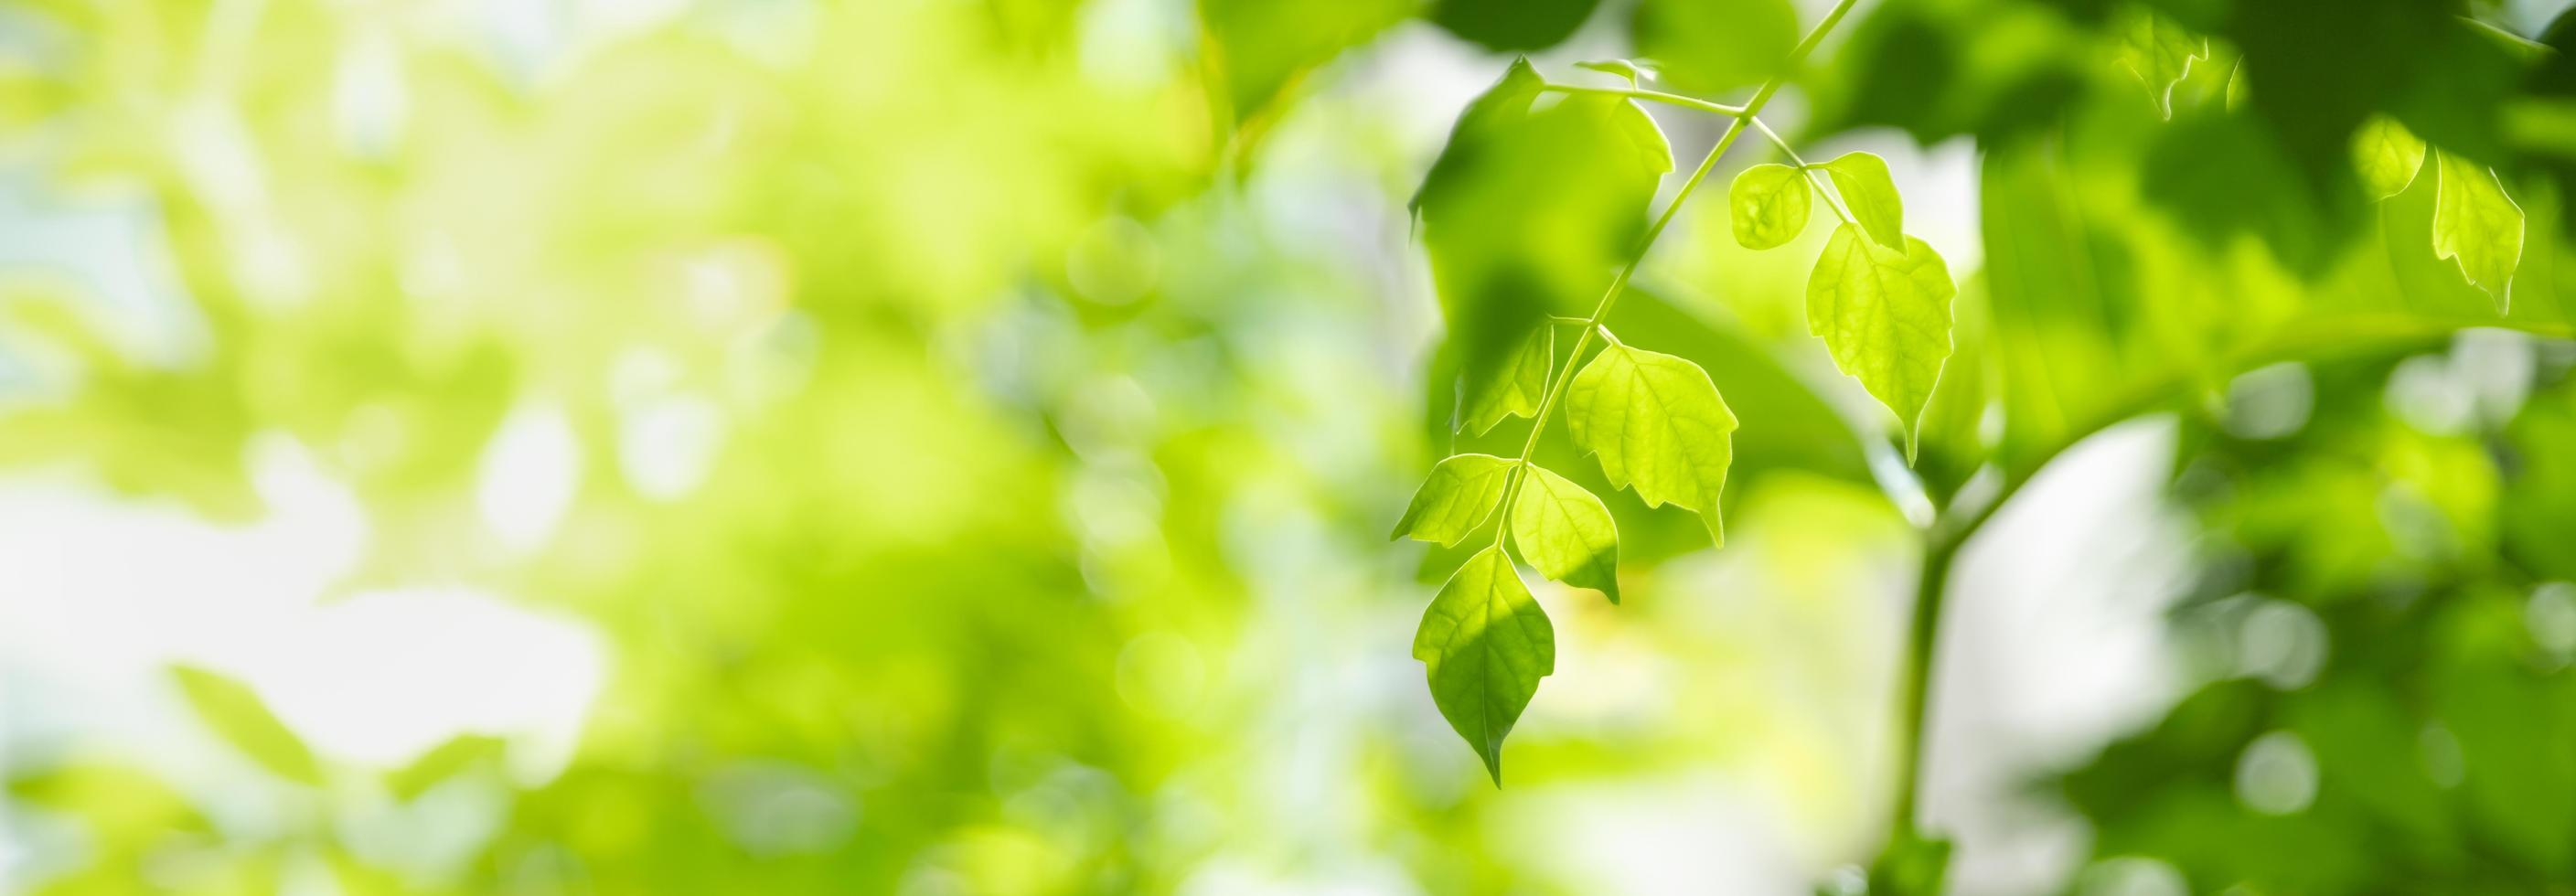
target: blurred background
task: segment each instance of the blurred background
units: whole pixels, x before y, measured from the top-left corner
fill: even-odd
[[[1879,849],[1894,771],[1895,679],[1927,502],[2018,463],[2037,473],[1961,559],[1936,674],[1926,813],[1957,842],[1956,893],[2576,892],[2576,389],[2556,157],[2418,126],[2499,166],[2531,224],[2507,316],[2424,247],[2432,177],[2377,206],[2306,206],[2256,126],[2306,82],[2255,75],[2253,112],[2230,108],[2236,48],[2223,38],[2161,103],[2118,59],[2120,4],[2039,0],[1864,0],[1766,115],[1814,159],[1865,149],[1889,159],[1911,225],[1961,281],[1960,346],[1911,471],[1892,420],[1805,335],[1803,280],[1828,227],[1770,255],[1738,249],[1712,192],[1685,208],[1617,316],[1624,339],[1707,366],[1741,419],[1721,551],[1689,513],[1619,499],[1627,605],[1541,582],[1560,661],[1511,739],[1511,786],[1497,790],[1434,709],[1408,645],[1425,602],[1461,555],[1384,537],[1430,463],[1456,448],[1434,359],[1443,319],[1406,204],[1461,108],[1524,51],[1552,81],[1615,84],[1577,60],[1662,55],[1672,88],[1734,102],[1830,3],[1462,0],[11,0],[0,12],[0,893],[1799,893],[1843,883]],[[2461,6],[2494,41],[2535,48],[2563,2]],[[1686,172],[1725,122],[1652,107]],[[2455,71],[2417,39],[2362,47]],[[1608,494],[1555,436],[1540,456]],[[2215,3],[2158,4],[2187,22],[2226,21]],[[1773,154],[1747,141],[1718,176]]]

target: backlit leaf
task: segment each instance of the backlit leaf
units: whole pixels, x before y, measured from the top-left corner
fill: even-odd
[[[1631,488],[1650,506],[1672,503],[1700,512],[1714,537],[1722,541],[1717,504],[1731,459],[1730,434],[1738,424],[1705,371],[1688,360],[1613,343],[1592,360],[1572,380],[1566,398],[1569,431],[1578,446],[1597,455],[1606,476],[1614,487]]]
[[[1508,518],[1512,537],[1525,561],[1547,578],[1603,592],[1614,605],[1620,601],[1617,580],[1618,538],[1614,519],[1598,497],[1562,476],[1533,464],[1528,467]]]
[[[1749,249],[1767,249],[1782,245],[1793,239],[1804,229],[1811,211],[1811,189],[1803,172],[1791,166],[1778,164],[1759,164],[1738,173],[1728,193],[1733,233],[1738,243]]]
[[[1846,154],[1819,166],[1830,175],[1849,212],[1874,240],[1891,249],[1901,249],[1904,245],[1901,198],[1883,159],[1871,153],[1856,152]]]
[[[2398,194],[2410,185],[2422,165],[2427,149],[2426,144],[2394,119],[2383,115],[2373,117],[2356,133],[2354,141],[2354,161],[2356,170],[2369,197],[2379,199]]]
[[[1553,673],[1554,643],[1552,626],[1503,551],[1497,546],[1475,554],[1444,584],[1423,616],[1411,653],[1426,665],[1428,681],[1435,703],[1456,732],[1475,749],[1498,786],[1502,742],[1534,694],[1540,679]]]
[[[1461,454],[1445,459],[1436,465],[1416,494],[1389,538],[1410,537],[1447,546],[1456,544],[1479,527],[1501,503],[1509,471],[1516,461],[1483,454]]]
[[[1465,381],[1460,424],[1469,432],[1482,435],[1507,417],[1533,415],[1547,386],[1554,347],[1554,328],[1543,323],[1531,331],[1495,374]]]
[[[1906,430],[1909,461],[1914,454],[1918,419],[1953,348],[1951,301],[1957,291],[1941,258],[1923,241],[1909,237],[1903,252],[1883,247],[1862,236],[1856,224],[1840,226],[1819,258],[1808,287],[1807,310],[1810,332],[1824,339],[1839,369],[1856,378],[1898,416]]]
[[[2118,24],[2120,39],[2118,58],[2144,85],[2160,115],[2169,119],[2171,115],[2171,95],[2173,87],[2187,75],[2193,61],[2210,57],[2207,39],[2190,33],[2172,21],[2143,6],[2131,6]]]
[[[299,783],[317,785],[323,782],[319,764],[306,745],[270,711],[263,701],[248,686],[229,677],[199,668],[176,666],[171,670],[189,704],[216,733],[247,757],[280,776]]]
[[[2524,237],[2524,216],[2518,205],[2505,193],[2496,175],[2485,167],[2447,152],[2437,152],[2437,194],[2431,241],[2438,258],[2455,259],[2468,281],[2494,296],[2500,314],[2510,307],[2510,281],[2522,255]]]

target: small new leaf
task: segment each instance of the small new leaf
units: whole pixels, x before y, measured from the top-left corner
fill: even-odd
[[[1758,250],[1773,248],[1789,242],[1802,232],[1810,217],[1812,198],[1807,178],[1797,168],[1779,164],[1759,164],[1746,169],[1737,176],[1729,191],[1729,203],[1733,233],[1738,243],[1746,248]]]
[[[1516,462],[1485,454],[1460,454],[1439,462],[1413,497],[1409,507],[1389,538],[1394,539],[1407,537],[1453,547],[1482,525],[1501,503],[1509,472]]]
[[[2431,239],[2438,259],[2455,259],[2468,281],[2496,298],[2499,315],[2509,310],[2511,277],[2519,263],[2524,241],[2524,216],[2491,170],[2448,152],[2436,151],[2437,192]]]
[[[2410,185],[2421,167],[2427,150],[2426,144],[2393,118],[2380,114],[2365,122],[2354,137],[2354,163],[2362,184],[2372,199],[2381,199],[2401,193]]]
[[[1411,652],[1427,666],[1427,677],[1434,701],[1453,729],[1475,749],[1499,787],[1501,744],[1533,696],[1540,679],[1553,673],[1554,649],[1552,625],[1498,545],[1475,554],[1443,585],[1424,615]]]
[[[2171,95],[2173,87],[2187,75],[2194,60],[2209,59],[2208,40],[2190,33],[2172,21],[2141,5],[2132,7],[2118,24],[2121,41],[2117,57],[2145,86],[2162,118],[2171,119]]]
[[[1923,241],[1908,237],[1904,251],[1885,248],[1862,236],[1857,225],[1840,226],[1819,258],[1808,287],[1807,310],[1810,331],[1824,340],[1839,369],[1856,378],[1899,417],[1905,427],[1909,464],[1916,453],[1919,417],[1953,348],[1951,301],[1956,291],[1943,260]]]
[[[1850,213],[1872,238],[1887,248],[1901,250],[1904,246],[1901,199],[1884,159],[1863,151],[1843,155],[1820,166],[1829,174]]]
[[[1614,520],[1600,499],[1574,482],[1533,464],[1527,470],[1523,484],[1507,517],[1512,536],[1524,560],[1549,579],[1601,591],[1614,605],[1620,602],[1617,579],[1618,541]]]
[[[1496,375],[1478,379],[1471,376],[1466,379],[1461,423],[1471,433],[1482,435],[1507,417],[1534,415],[1548,383],[1554,348],[1554,327],[1542,323],[1518,344]]]
[[[1650,506],[1672,503],[1700,512],[1715,539],[1722,542],[1717,505],[1731,459],[1731,435],[1738,423],[1704,370],[1679,357],[1612,344],[1593,359],[1570,382],[1566,398],[1569,431],[1577,445],[1595,454],[1614,487],[1631,488]]]

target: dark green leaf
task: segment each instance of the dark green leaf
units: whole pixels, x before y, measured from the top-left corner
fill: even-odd
[[[1534,415],[1548,385],[1554,351],[1554,327],[1543,322],[1523,340],[1494,375],[1461,384],[1465,393],[1461,407],[1463,429],[1481,436],[1507,417]]]

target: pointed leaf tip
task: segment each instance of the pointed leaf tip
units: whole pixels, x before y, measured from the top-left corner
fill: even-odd
[[[1920,239],[1908,237],[1903,250],[1889,249],[1862,235],[1857,224],[1840,226],[1818,260],[1808,288],[1807,313],[1811,332],[1824,340],[1838,368],[1855,378],[1898,417],[1907,435],[1909,465],[1923,410],[1953,349],[1952,299],[1957,291],[1940,256]]]

